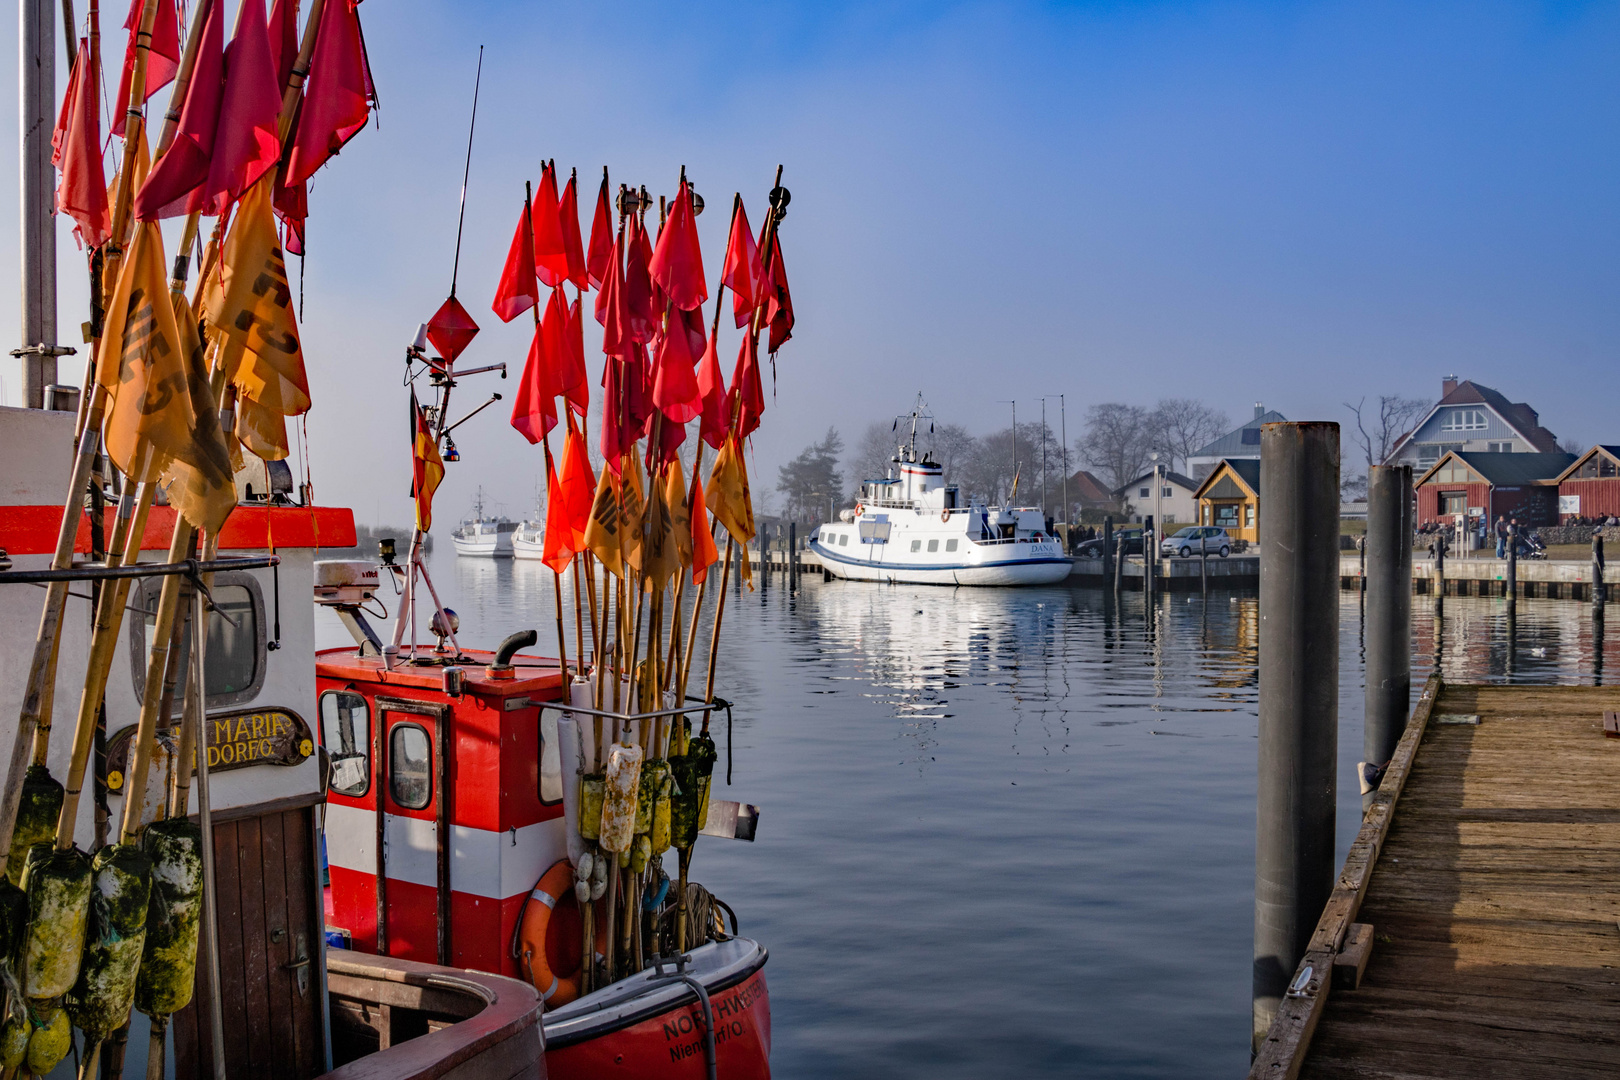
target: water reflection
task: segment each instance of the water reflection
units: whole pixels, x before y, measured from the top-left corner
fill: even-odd
[[[777,577],[766,590],[729,594],[718,691],[736,702],[734,783],[723,794],[762,805],[758,842],[700,844],[693,874],[736,908],[744,931],[769,944],[776,1076],[1239,1076],[1247,1068],[1259,608],[1254,594],[1160,594],[1149,609],[1139,594],[1057,588],[998,591],[877,586],[806,579],[794,593]],[[1434,598],[1414,597],[1414,684],[1437,662],[1451,680],[1591,683],[1616,661],[1587,603],[1520,599],[1510,625],[1505,600],[1450,596],[1439,619]],[[489,646],[514,630],[537,627],[543,650],[555,648],[555,593],[551,572],[538,563],[476,562],[439,554],[431,566],[443,597],[462,614],[464,642]],[[1361,752],[1362,597],[1340,595],[1341,661],[1338,846],[1342,858],[1360,817],[1353,767]],[[322,624],[323,644],[348,643],[334,619]],[[573,633],[571,583],[564,577],[564,604]],[[698,637],[706,642],[713,592]]]

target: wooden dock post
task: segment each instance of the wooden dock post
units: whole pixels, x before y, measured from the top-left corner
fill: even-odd
[[[1158,546],[1153,515],[1147,515],[1144,519],[1144,526],[1142,535],[1144,568],[1144,609],[1152,609],[1154,602],[1156,561],[1158,554]]]
[[[1603,538],[1600,532],[1594,531],[1592,538],[1592,575],[1591,598],[1595,613],[1601,614],[1606,602],[1606,586],[1604,580],[1605,564]]]
[[[1260,1047],[1333,887],[1339,668],[1338,635],[1339,426],[1335,423],[1271,423],[1261,427],[1261,504],[1267,514],[1260,538],[1259,731],[1252,1048]]]
[[[798,547],[796,531],[796,522],[790,522],[788,536],[788,548],[788,580],[790,591],[796,590],[798,586],[798,575],[799,571],[798,558]]]
[[[1104,522],[1102,541],[1102,546],[1104,563],[1103,567],[1104,575],[1113,576],[1113,565],[1115,557],[1113,520],[1111,515],[1106,515]]]
[[[1508,602],[1508,609],[1511,614],[1515,609],[1518,590],[1517,583],[1517,556],[1516,549],[1518,537],[1518,528],[1516,524],[1509,524],[1507,528],[1507,564],[1505,578],[1505,592]]]
[[[1363,809],[1367,808],[1406,725],[1410,701],[1411,606],[1412,484],[1411,467],[1404,466],[1371,466],[1368,477],[1368,511],[1363,578],[1366,636],[1363,789]]]

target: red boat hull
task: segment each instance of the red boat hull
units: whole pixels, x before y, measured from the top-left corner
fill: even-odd
[[[562,1046],[548,1044],[544,1060],[549,1080],[600,1080],[605,1077],[691,1078],[701,1080],[707,1075],[703,1035],[703,1010],[697,1002],[690,1002],[631,1025]],[[770,1010],[764,970],[760,968],[736,985],[710,996],[714,1011],[717,1075],[728,1080],[770,1080]]]

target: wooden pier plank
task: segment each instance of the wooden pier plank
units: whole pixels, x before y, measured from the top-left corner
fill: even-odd
[[[1620,912],[1620,746],[1603,737],[1603,712],[1620,708],[1620,688],[1444,686],[1432,712],[1480,716],[1479,725],[1430,723],[1417,749],[1357,920],[1375,926],[1374,950],[1359,989],[1338,991],[1325,1000],[1314,1033],[1291,1066],[1301,1077],[1320,1078],[1567,1077],[1620,1074]]]

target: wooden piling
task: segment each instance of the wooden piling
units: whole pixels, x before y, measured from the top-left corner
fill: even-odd
[[[1266,508],[1266,523],[1261,535],[1259,670],[1259,749],[1253,981],[1252,1046],[1258,1048],[1270,1027],[1333,885],[1336,795],[1339,650],[1338,633],[1339,425],[1320,422],[1266,424],[1261,431],[1261,505]]]
[[[1405,726],[1410,701],[1411,601],[1410,584],[1412,479],[1410,466],[1372,466],[1368,478],[1368,516],[1363,558],[1362,587],[1365,591],[1366,660],[1365,664],[1364,763],[1380,772],[1390,761]],[[1364,809],[1369,806],[1375,785],[1362,796]]]

